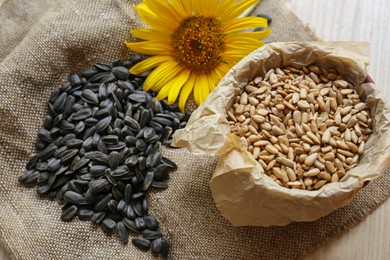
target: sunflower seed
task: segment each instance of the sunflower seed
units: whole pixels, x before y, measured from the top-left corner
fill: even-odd
[[[52,106],[53,106],[53,109],[58,112],[62,111],[64,107],[66,100],[67,96],[68,95],[64,92],[62,93],[57,97]]]
[[[97,132],[101,132],[105,131],[110,124],[112,119],[112,118],[113,117],[109,116],[105,118],[100,120],[96,125],[96,130]]]
[[[108,203],[112,198],[112,194],[110,193],[108,194],[97,203],[95,205],[93,209],[95,211],[101,211],[106,207]]]
[[[150,186],[152,182],[154,177],[154,173],[153,171],[149,171],[146,175],[143,183],[143,190],[146,191]]]
[[[123,222],[118,222],[117,224],[117,228],[119,235],[121,241],[126,244],[128,243],[129,235],[128,237],[128,232]]]
[[[106,214],[103,210],[102,212],[98,212],[93,214],[91,218],[92,223],[96,224],[100,224],[103,220],[105,218]]]
[[[84,156],[89,159],[97,163],[108,164],[109,160],[109,156],[108,155],[98,151],[93,151],[89,152],[86,152]]]
[[[73,204],[79,204],[84,202],[85,201],[83,196],[75,192],[71,191],[67,191],[66,193],[65,191],[64,197],[65,201],[66,201]]]
[[[82,145],[84,141],[79,139],[70,139],[72,140],[68,140],[66,143],[66,145],[69,149],[76,148],[81,148]]]
[[[102,228],[105,232],[110,233],[112,233],[116,227],[116,222],[113,220],[109,218],[107,218],[102,221]]]
[[[83,167],[90,162],[90,159],[86,158],[87,157],[83,157],[73,166],[72,170],[75,171]]]
[[[135,225],[135,221],[128,219],[130,218],[124,217],[122,220],[122,221],[126,227],[128,229],[133,232],[137,233],[141,232],[137,229],[136,223]]]
[[[73,205],[69,207],[62,211],[61,218],[61,220],[66,221],[72,219],[76,214],[78,210],[77,206]]]
[[[92,217],[94,213],[92,210],[86,209],[80,209],[78,213],[78,216],[80,220],[91,220]]]
[[[133,238],[132,241],[133,245],[134,245],[138,248],[144,251],[148,251],[151,245],[151,242],[149,240],[142,238]]]
[[[162,235],[160,231],[157,231],[146,229],[143,232],[143,238],[150,240],[153,240],[157,238],[162,237]]]
[[[51,138],[51,133],[47,130],[44,128],[42,128],[38,130],[38,138],[39,138],[44,141],[50,143],[53,141],[52,136]]]
[[[152,230],[157,230],[158,228],[158,222],[156,218],[152,215],[148,215],[144,217],[145,225],[147,229]]]
[[[121,215],[125,215],[127,210],[127,206],[125,201],[123,199],[121,200],[120,200],[117,206],[117,210],[120,214],[121,212]]]
[[[98,193],[106,189],[109,184],[109,182],[105,179],[99,179],[97,180],[90,185],[90,189],[93,191],[91,192]]]
[[[47,147],[38,153],[38,156],[41,161],[47,160],[49,158],[53,155],[57,148],[57,147],[53,145],[55,144],[49,144]]]
[[[130,204],[132,207],[134,211],[138,216],[142,216],[143,214],[142,202],[140,200],[136,200],[132,199]]]
[[[95,165],[90,167],[90,173],[95,177],[97,177],[102,176],[107,168],[107,166],[101,165]]]
[[[147,101],[147,97],[145,93],[134,93],[130,95],[129,95],[128,99],[131,101],[138,103],[145,103]]]
[[[129,76],[129,72],[127,68],[123,67],[114,67],[112,70],[113,73],[116,77],[117,78],[121,80],[127,80],[127,79]]]
[[[123,119],[123,124],[129,127],[131,130],[138,131],[140,130],[140,126],[138,122],[136,122],[138,121],[129,116],[125,116],[124,121]]]
[[[88,108],[83,108],[74,113],[71,117],[72,120],[76,120],[76,121],[85,119],[91,116],[92,115],[92,111],[91,108],[87,107]]]
[[[135,219],[135,223],[138,230],[142,231],[146,228],[144,220],[142,217],[138,217]]]
[[[170,247],[170,242],[168,240],[164,239],[162,239],[161,255],[164,258],[166,258],[168,255]]]
[[[62,160],[56,159],[54,160],[53,160],[49,163],[47,165],[47,170],[51,172],[57,171],[61,166],[62,166],[61,161]]]
[[[151,243],[152,253],[157,255],[160,254],[162,246],[162,238],[160,237],[156,238],[158,239],[153,240],[152,245]]]
[[[154,170],[154,179],[158,181],[163,181],[168,179],[169,177],[168,167],[166,165],[162,164],[159,164]]]

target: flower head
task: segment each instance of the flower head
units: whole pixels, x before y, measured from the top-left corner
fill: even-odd
[[[168,98],[168,103],[173,104],[179,96],[179,106],[182,111],[192,91],[197,105],[201,104],[215,87],[219,81],[234,64],[251,52],[264,44],[259,39],[266,37],[270,33],[270,29],[256,32],[242,32],[248,28],[267,27],[267,19],[259,17],[248,17],[238,18],[238,16],[251,6],[256,4],[259,0],[206,0],[142,0],[144,1],[135,7],[139,15],[150,28],[146,29],[137,29],[130,31],[134,36],[145,41],[139,42],[125,42],[126,46],[136,52],[152,56],[132,67],[130,71],[134,75],[154,68],[147,78],[144,84],[144,90],[158,91],[157,100]]]

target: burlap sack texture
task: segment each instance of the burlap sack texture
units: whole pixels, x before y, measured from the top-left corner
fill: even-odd
[[[98,61],[110,61],[118,57],[125,59],[131,53],[122,46],[123,39],[129,39],[128,30],[136,24],[132,1],[59,0],[41,16],[36,24],[22,39],[0,64],[0,226],[0,244],[12,259],[153,259],[150,253],[141,252],[131,245],[122,245],[116,235],[108,236],[90,222],[80,221],[76,218],[70,222],[60,222],[60,210],[57,202],[38,196],[34,188],[27,188],[19,184],[17,179],[34,147],[36,133],[46,112],[46,102],[51,91],[65,81],[69,72],[79,72]],[[174,259],[297,259],[310,252],[334,235],[339,234],[360,221],[376,206],[390,195],[390,174],[386,172],[384,176],[362,189],[350,205],[314,222],[308,223],[294,223],[284,227],[259,228],[249,227],[234,228],[222,217],[214,205],[209,187],[209,180],[217,162],[216,158],[206,157],[194,157],[183,149],[164,149],[164,154],[176,161],[180,169],[172,174],[167,191],[150,194],[151,210],[161,222],[162,231],[172,242],[171,254]],[[273,33],[267,41],[313,41],[317,38],[293,15],[285,8],[282,0],[263,0],[254,12],[271,14]]]

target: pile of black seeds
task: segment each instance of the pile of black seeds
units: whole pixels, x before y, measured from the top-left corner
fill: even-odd
[[[159,224],[155,216],[148,213],[148,201],[145,195],[150,188],[166,189],[169,172],[177,168],[175,163],[161,154],[160,145],[169,144],[172,133],[177,129],[185,127],[189,114],[180,112],[177,105],[170,106],[164,101],[154,100],[154,94],[141,90],[146,75],[140,76],[129,74],[129,68],[141,60],[141,56],[133,56],[130,60],[123,62],[116,60],[112,64],[96,63],[93,69],[84,70],[80,76],[74,73],[69,75],[69,81],[53,91],[49,99],[48,108],[49,114],[44,118],[43,128],[39,129],[36,145],[38,152],[29,161],[26,166],[27,171],[18,178],[20,182],[26,184],[38,183],[37,193],[57,199],[62,206],[61,220],[67,221],[78,215],[80,220],[90,220],[101,227],[107,233],[117,231],[122,242],[128,244],[129,232],[142,236],[132,239],[132,243],[140,249],[146,251],[151,249],[155,255],[168,256],[170,244],[159,230]]]

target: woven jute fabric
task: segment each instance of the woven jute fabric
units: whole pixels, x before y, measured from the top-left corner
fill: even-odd
[[[63,0],[53,2],[47,10],[38,12],[30,27],[16,32],[21,42],[13,43],[13,49],[6,51],[0,64],[0,243],[11,259],[154,259],[151,254],[142,252],[130,244],[124,246],[115,234],[109,237],[100,228],[87,221],[81,221],[76,218],[69,222],[62,222],[60,218],[61,210],[57,202],[38,195],[33,187],[22,186],[17,181],[31,153],[35,152],[34,144],[37,132],[46,114],[46,104],[51,91],[66,80],[69,72],[78,72],[91,67],[94,62],[128,58],[131,54],[123,45],[124,39],[131,40],[128,30],[140,25],[132,1]],[[333,236],[341,233],[357,223],[390,194],[390,173],[386,173],[379,179],[372,182],[360,191],[350,205],[336,211],[318,221],[306,223],[294,223],[284,227],[234,227],[220,215],[214,204],[209,187],[209,182],[218,158],[191,155],[184,149],[163,148],[163,153],[178,164],[178,170],[171,174],[168,190],[150,193],[150,211],[160,220],[162,232],[172,243],[171,254],[174,259],[297,259],[312,251]],[[254,13],[263,13],[271,15],[273,33],[266,41],[313,41],[317,38],[293,15],[285,8],[282,0],[263,0]],[[6,41],[1,34],[0,42]],[[46,1],[36,0],[38,4]]]

